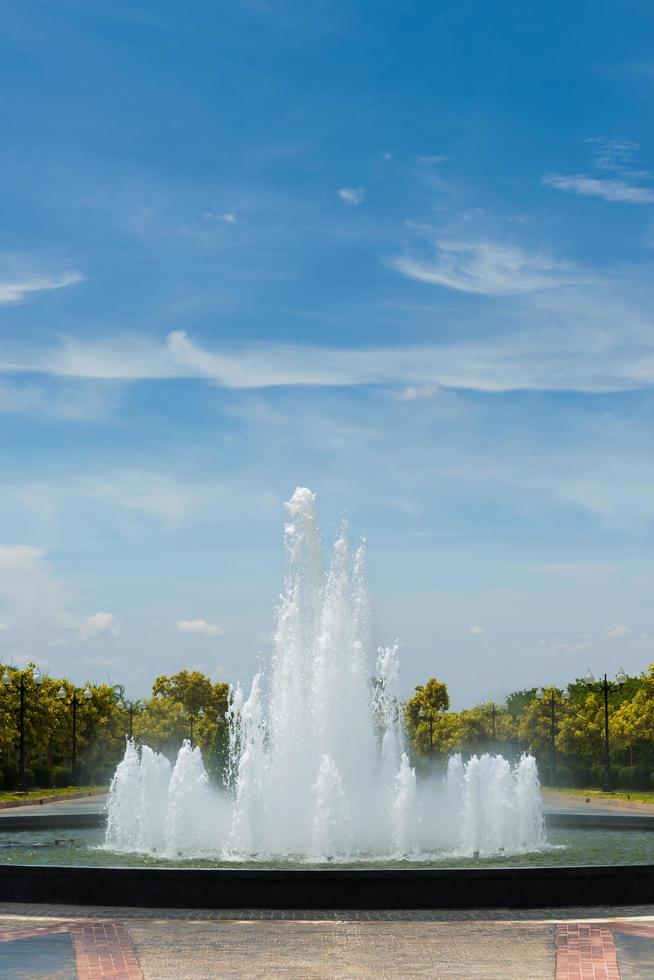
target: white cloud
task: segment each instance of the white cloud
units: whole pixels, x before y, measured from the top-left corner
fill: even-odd
[[[603,637],[610,640],[623,638],[629,635],[633,632],[631,628],[623,624],[613,623],[603,628],[602,633]]]
[[[0,569],[24,568],[40,561],[45,555],[45,549],[28,545],[0,545]]]
[[[205,211],[202,216],[203,220],[208,221],[219,221],[232,224],[237,223],[238,219],[236,214],[234,212],[220,213]]]
[[[562,285],[580,282],[582,277],[570,264],[558,262],[544,255],[527,253],[519,248],[484,242],[441,241],[435,244],[436,256],[427,260],[405,256],[397,257],[389,262],[390,267],[410,278],[468,293],[496,296],[500,296],[558,287]]]
[[[485,633],[485,628],[480,625],[475,624],[468,627],[468,631],[471,635],[475,636],[479,636]]]
[[[0,305],[6,305],[19,303],[25,300],[30,293],[58,289],[81,282],[83,278],[79,272],[73,271],[56,276],[36,275],[29,275],[8,279],[0,280]]]
[[[640,148],[639,144],[630,140],[599,137],[585,139],[586,143],[597,148],[593,164],[600,169],[612,170],[625,173],[625,167],[630,164]]]
[[[189,634],[215,637],[222,635],[224,631],[223,627],[209,623],[203,619],[195,620],[182,620],[178,622],[176,627],[179,632]]]
[[[361,204],[365,198],[365,190],[362,188],[354,188],[344,187],[337,190],[337,194],[348,206],[355,206]]]
[[[396,400],[401,401],[410,401],[424,399],[429,399],[435,396],[439,393],[440,389],[438,385],[424,385],[422,386],[409,386],[405,388],[396,396]]]
[[[10,629],[9,625],[3,622],[0,622],[0,632],[2,632],[6,631]]]
[[[76,628],[78,638],[82,641],[90,639],[102,634],[116,636],[117,632],[114,622],[114,618],[112,614],[105,612],[98,612],[87,617],[79,621],[71,620],[71,624]]]
[[[97,657],[86,658],[84,663],[104,669],[120,665],[122,662],[118,657],[109,657],[95,656]]]
[[[433,165],[442,163],[447,161],[450,159],[449,156],[440,154],[441,155],[428,155],[420,156],[416,159],[418,163],[424,165]]]
[[[380,152],[380,156],[383,161],[386,162],[390,161],[392,158],[392,153],[387,151],[382,151],[384,152]]]
[[[654,204],[654,190],[631,184],[619,179],[601,180],[582,175],[567,176],[555,174],[551,174],[543,178],[543,184],[556,189],[573,192],[581,195],[598,197],[606,201],[639,204]]]

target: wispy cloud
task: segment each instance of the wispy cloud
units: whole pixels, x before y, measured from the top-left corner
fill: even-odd
[[[356,188],[348,187],[344,187],[337,190],[338,197],[345,203],[350,206],[355,206],[361,204],[365,199],[365,190],[360,187]]]
[[[14,278],[0,278],[0,305],[7,305],[21,303],[32,293],[63,288],[81,282],[83,278],[79,272],[72,271],[55,276],[38,275],[22,276]]]
[[[18,568],[25,568],[33,565],[45,557],[45,549],[28,545],[0,545],[0,569],[5,569],[10,570]]]
[[[417,157],[417,163],[424,165],[436,165],[448,161],[450,158],[446,155],[438,154],[440,155],[425,155]]]
[[[224,631],[223,627],[215,624],[211,624],[203,619],[197,619],[195,620],[182,620],[178,622],[176,627],[179,632],[188,634],[214,637],[222,635]]]
[[[582,276],[572,265],[555,261],[545,255],[528,253],[519,248],[486,242],[472,242],[440,241],[435,244],[435,257],[427,259],[406,256],[396,257],[389,262],[390,267],[412,279],[469,293],[500,296],[551,288],[581,281]]]
[[[601,137],[587,138],[586,143],[594,147],[595,153],[593,164],[596,168],[616,172],[626,176],[637,178],[647,178],[651,176],[649,171],[641,169],[634,169],[635,158],[641,146],[636,142],[631,140]]]
[[[598,197],[606,201],[611,202],[638,204],[654,204],[654,190],[644,187],[631,184],[619,179],[597,179],[583,175],[576,175],[568,176],[557,174],[548,174],[543,179],[543,184],[552,188],[571,192],[585,196]]]
[[[101,377],[128,381],[181,378],[206,379],[228,388],[261,388],[281,386],[330,386],[397,385],[406,388],[456,388],[495,392],[523,389],[598,392],[633,390],[654,385],[654,343],[638,319],[631,335],[627,327],[630,313],[616,305],[610,316],[623,316],[620,332],[604,323],[604,312],[584,291],[579,301],[581,312],[572,306],[559,310],[547,305],[540,315],[549,321],[547,333],[533,329],[466,341],[418,346],[350,349],[293,345],[254,345],[224,352],[199,346],[183,330],[170,333],[164,345],[136,337],[120,344],[84,345],[78,341],[50,350],[31,350],[20,357],[0,359],[0,370],[92,378]],[[134,486],[135,501],[142,499],[143,487]],[[590,327],[586,321],[589,315],[594,322]],[[148,508],[153,504],[147,492]]]
[[[422,386],[409,386],[403,389],[395,398],[399,401],[411,401],[432,398],[438,394],[441,389],[436,385],[426,385]]]
[[[238,220],[237,216],[234,212],[220,213],[205,211],[202,216],[203,220],[210,222],[224,222],[230,224],[235,224]]]

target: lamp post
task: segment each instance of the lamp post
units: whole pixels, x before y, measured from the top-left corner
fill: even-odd
[[[603,680],[596,681],[590,667],[582,679],[589,689],[603,692],[604,700],[604,780],[603,791],[612,793],[610,773],[609,719],[608,695],[610,691],[618,690],[627,681],[627,676],[621,667],[616,675],[615,682],[609,682],[605,673]]]
[[[71,765],[72,785],[77,787],[78,783],[77,748],[77,710],[79,703],[88,702],[94,697],[88,683],[82,693],[82,702],[79,701],[77,696],[80,692],[75,687],[71,701],[72,711],[72,748]],[[57,697],[62,703],[66,701],[67,694],[65,689],[62,684],[57,692]]]
[[[429,755],[431,759],[433,756],[433,730],[434,716],[432,712],[427,713],[421,705],[418,714],[421,719],[426,718],[429,724]]]
[[[188,712],[182,707],[179,712],[179,718],[184,719],[188,713],[190,728],[190,744],[192,749],[194,746],[194,724],[197,719],[201,719],[205,717],[205,712],[203,708],[200,708],[196,713]]]
[[[126,711],[128,715],[128,737],[131,742],[133,735],[133,721],[134,715],[139,713],[143,709],[144,705],[143,701],[139,699],[132,701],[125,698],[125,687],[121,684],[115,684],[112,688],[112,700],[118,707]]]
[[[25,772],[25,732],[24,728],[25,718],[25,696],[28,689],[26,685],[26,674],[30,672],[34,689],[38,689],[43,682],[43,676],[36,666],[32,671],[18,671],[20,679],[18,684],[19,696],[19,768],[17,791],[22,794],[26,792],[27,788]],[[1,681],[6,690],[12,685],[12,678],[7,669],[5,668]]]
[[[496,748],[496,727],[497,709],[495,703],[491,701],[491,706],[490,710],[492,725],[492,744],[494,751]]]
[[[536,689],[536,698],[545,705],[549,706],[550,712],[551,730],[550,734],[551,738],[552,774],[553,785],[556,785],[556,746],[555,742],[556,734],[556,722],[555,709],[557,704],[554,689],[551,689],[549,699],[545,699],[545,694],[542,688]],[[561,696],[564,702],[568,701],[570,697],[570,693],[567,689],[563,691]]]

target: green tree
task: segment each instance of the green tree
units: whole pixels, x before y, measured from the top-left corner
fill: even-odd
[[[432,733],[434,751],[440,751],[437,732],[442,723],[443,713],[449,709],[449,698],[446,685],[435,678],[431,678],[423,685],[416,685],[415,694],[406,702],[404,714],[406,726],[413,750],[419,755],[428,755],[430,751],[430,724]]]

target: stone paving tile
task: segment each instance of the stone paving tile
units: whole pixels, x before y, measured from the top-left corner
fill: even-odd
[[[430,980],[607,980],[642,980],[648,973],[619,972],[614,936],[651,937],[654,944],[654,907],[628,908],[509,910],[347,912],[331,911],[215,910],[148,910],[11,904],[0,906],[0,943],[69,933],[74,943],[78,980],[229,980],[246,977],[250,980]]]
[[[574,906],[527,909],[492,908],[488,909],[348,910],[328,909],[324,910],[230,909],[152,909],[132,907],[53,905],[38,903],[0,903],[0,923],[8,917],[36,918],[43,921],[75,918],[124,920],[159,919],[170,919],[190,921],[218,920],[223,921],[469,921],[519,921],[550,922],[591,919],[596,920],[646,918],[654,918],[654,905],[578,907]]]
[[[237,921],[195,922],[130,922],[130,931],[146,980],[200,980],[242,978],[253,980],[394,980],[401,978],[424,980],[552,980],[554,973],[554,927],[548,924],[486,922],[356,921],[261,921],[257,922]]]

